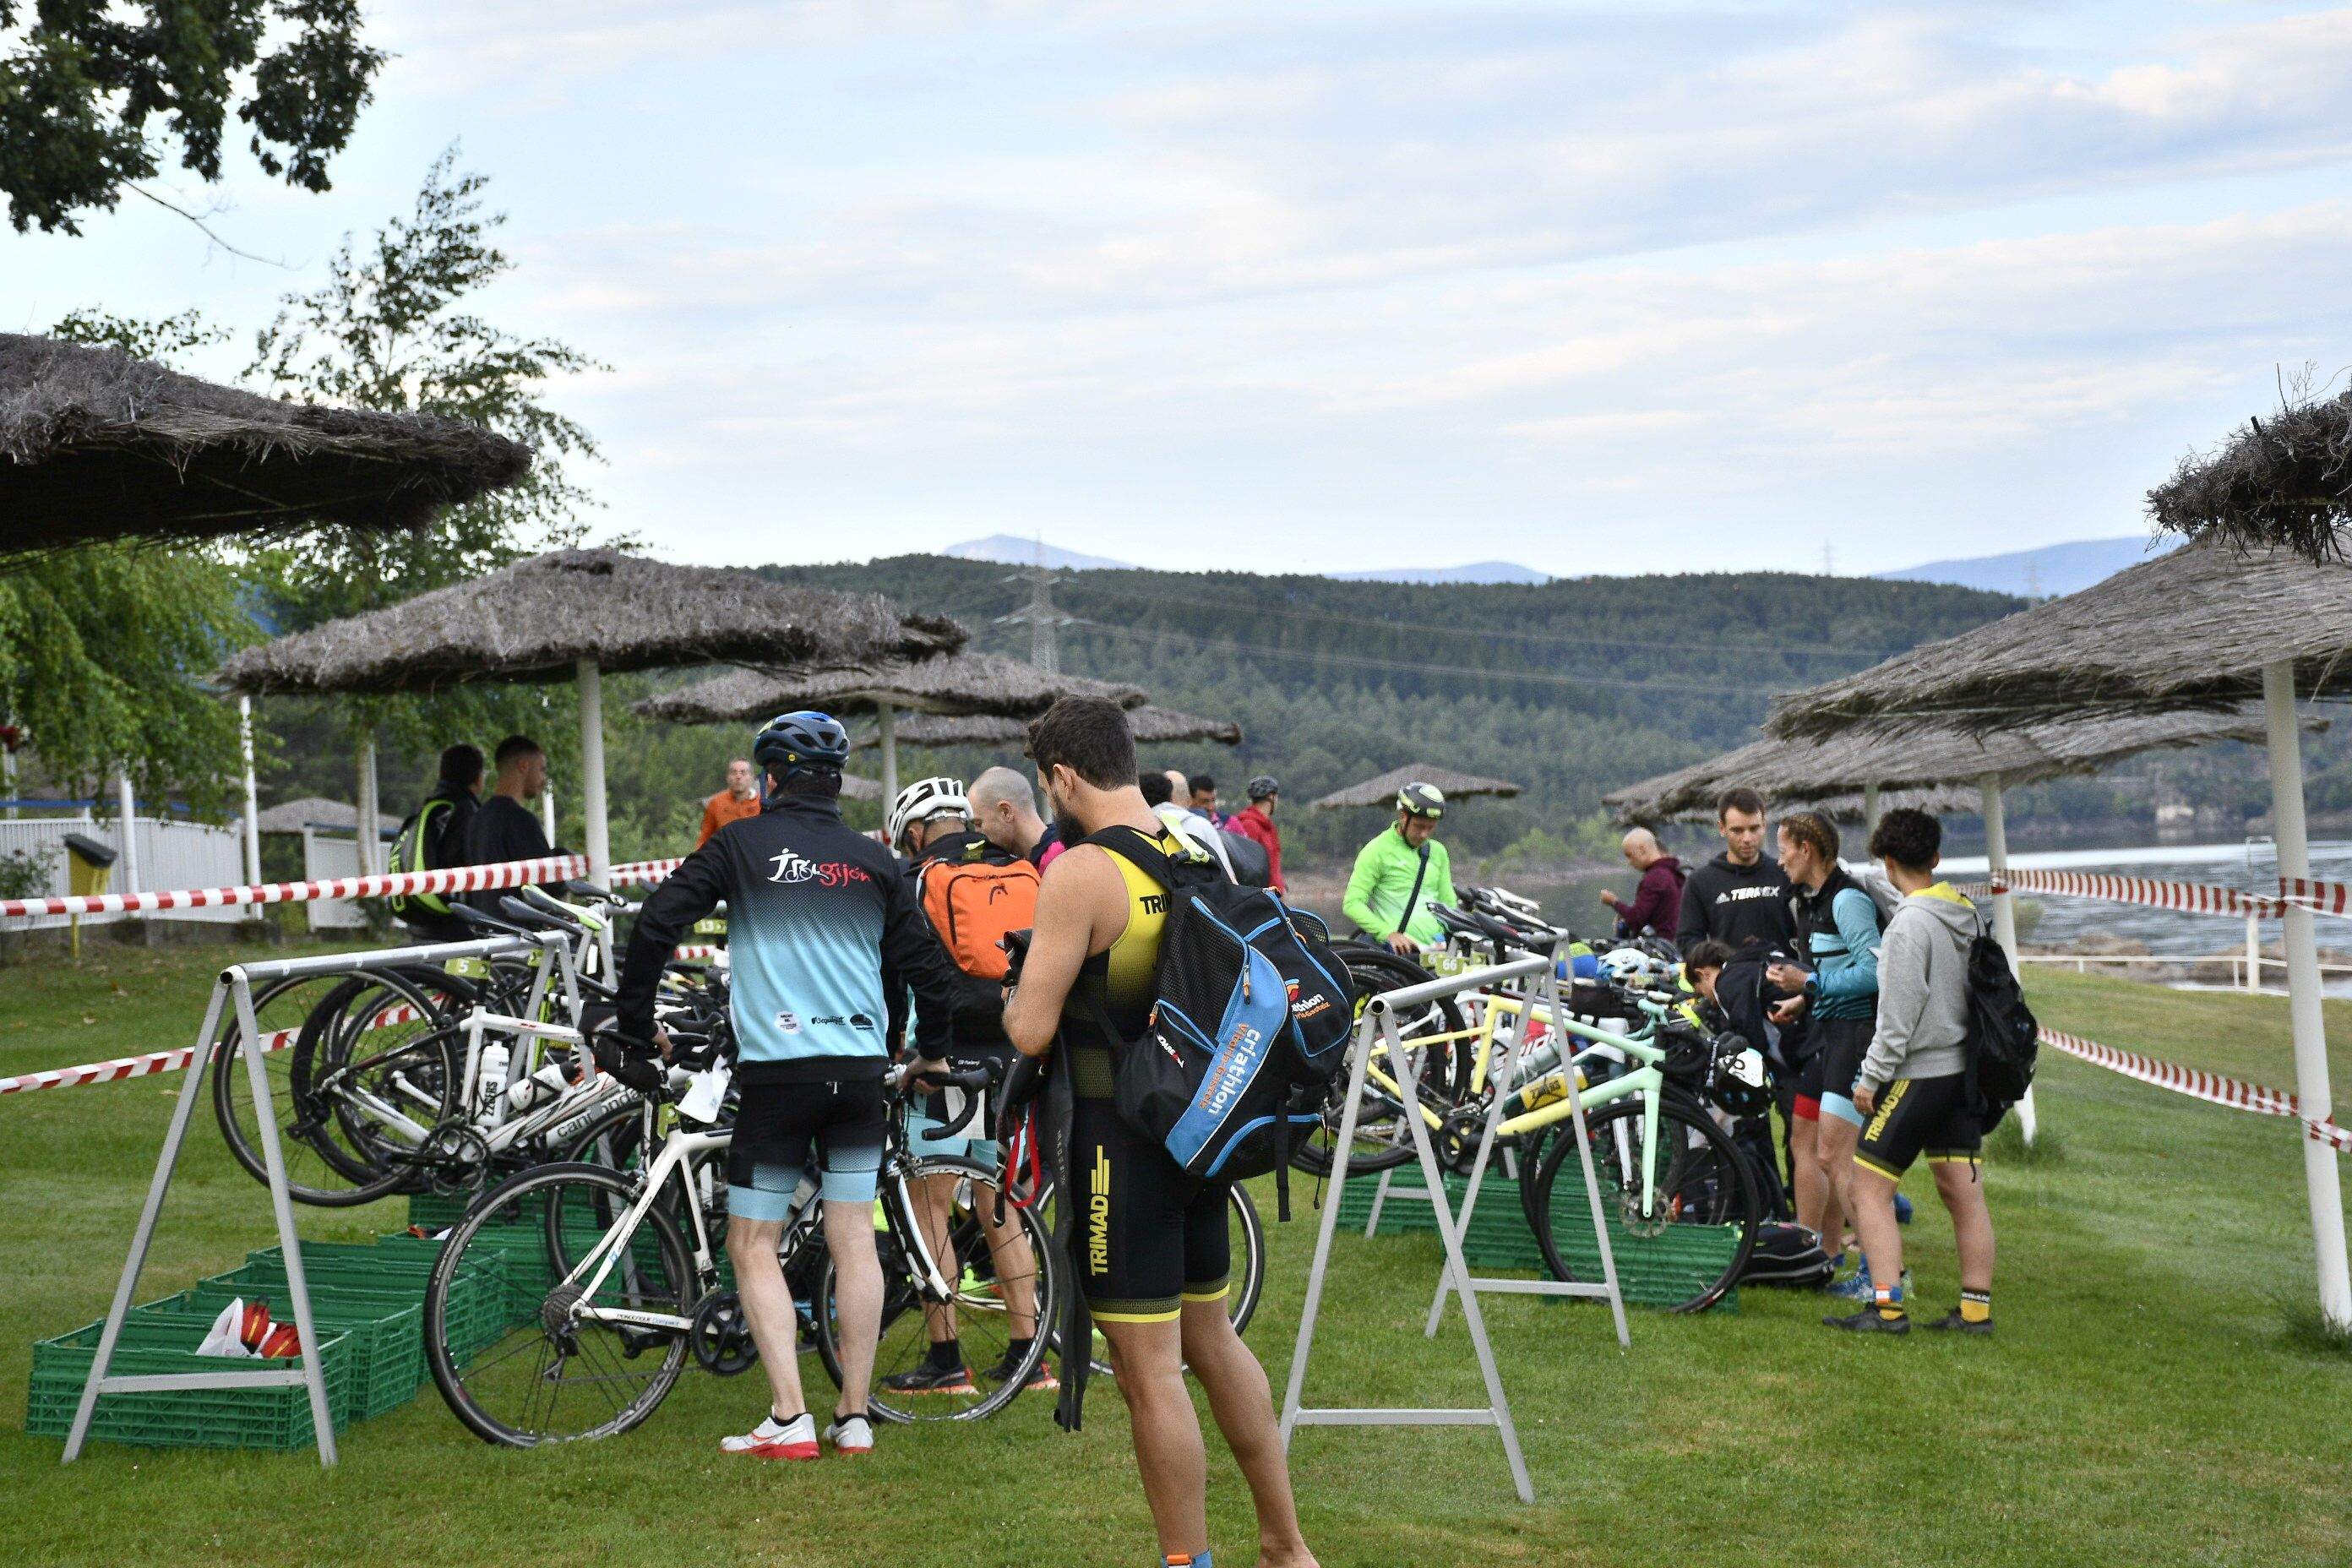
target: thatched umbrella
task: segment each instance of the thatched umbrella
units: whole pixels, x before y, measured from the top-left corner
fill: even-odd
[[[1953,724],[1981,732],[2050,719],[2193,710],[2223,712],[2262,695],[2273,801],[2273,837],[2282,878],[2310,878],[2296,699],[2352,697],[2352,572],[2342,536],[2305,556],[2279,546],[2240,553],[2227,540],[2252,537],[2243,528],[2136,565],[2091,587],[1777,702],[1767,728],[1782,736],[1832,736],[1857,724],[1899,731]],[[2332,1109],[2313,918],[2310,909],[2288,905],[2283,918],[2301,1114],[2322,1120]],[[2306,1139],[2305,1162],[2324,1313],[2332,1322],[2352,1328],[2352,1270],[2347,1268],[2340,1190],[2332,1150]]]
[[[357,833],[360,818],[357,807],[351,804],[318,797],[302,797],[259,812],[255,820],[256,830],[262,833],[299,833],[309,827]],[[394,832],[399,828],[401,818],[380,811],[377,815],[380,832]]]
[[[583,816],[592,875],[603,877],[610,866],[605,809],[601,673],[721,661],[784,664],[821,659],[849,661],[952,651],[965,640],[962,628],[948,619],[904,616],[879,595],[851,595],[776,584],[745,572],[659,563],[608,550],[574,550],[539,556],[475,579],[239,652],[224,666],[220,679],[237,691],[366,694],[435,691],[474,681],[578,681],[583,721]]]
[[[1005,718],[920,716],[897,724],[897,740],[908,745],[935,749],[972,745],[992,745],[1026,742],[1027,721]],[[1148,704],[1128,710],[1129,728],[1138,743],[1172,744],[1204,742],[1235,747],[1243,742],[1243,731],[1237,723],[1207,719]],[[857,742],[861,748],[880,744],[878,735]]]
[[[2196,540],[2214,540],[2247,549],[2283,545],[2312,560],[2341,559],[2345,541],[2337,529],[2352,521],[2352,391],[2321,401],[2297,400],[2267,418],[2252,418],[2210,457],[2185,458],[2170,480],[2147,492],[2147,510],[2159,527]]]
[[[640,714],[674,722],[700,723],[753,721],[783,711],[815,709],[838,717],[871,714],[877,717],[885,796],[895,800],[898,784],[896,718],[902,711],[958,718],[981,717],[1023,720],[1041,714],[1065,694],[1101,697],[1129,708],[1142,703],[1146,695],[1138,688],[1045,671],[1021,660],[996,654],[966,652],[945,657],[769,669],[738,669],[643,700],[635,706]]]
[[[1450,800],[1471,796],[1511,797],[1521,793],[1521,786],[1510,782],[1474,775],[1433,764],[1423,763],[1399,768],[1317,799],[1311,804],[1318,809],[1392,805],[1399,792],[1408,784],[1422,783],[1434,786]]]
[[[178,374],[120,351],[0,332],[0,561],[77,543],[137,537],[194,539],[227,534],[282,533],[320,524],[385,530],[420,523],[433,510],[516,482],[530,468],[528,448],[464,422],[438,416],[320,407],[282,402]]]

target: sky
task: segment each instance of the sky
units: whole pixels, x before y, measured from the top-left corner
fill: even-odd
[[[2144,530],[2143,492],[2309,370],[2342,386],[2352,348],[2352,10],[2242,4],[1812,5],[1184,4],[1180,0],[813,0],[803,4],[382,0],[367,8],[373,42],[396,52],[326,195],[289,191],[240,158],[220,187],[162,181],[257,263],[135,198],[76,237],[0,235],[0,329],[38,331],[77,307],[155,316],[194,307],[239,336],[191,368],[232,377],[280,294],[316,286],[337,243],[404,210],[436,153],[488,174],[516,269],[479,307],[509,331],[560,337],[608,366],[550,391],[604,446],[593,525],[683,562],[861,560],[1006,531],[1150,566],[1338,572],[1508,558],[1554,574],[1771,568],[1864,572]]]

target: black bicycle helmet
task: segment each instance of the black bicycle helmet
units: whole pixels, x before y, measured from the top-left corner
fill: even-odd
[[[1263,774],[1251,777],[1246,785],[1247,797],[1253,802],[1277,795],[1280,789],[1278,782],[1272,774]]]
[[[820,711],[802,710],[782,714],[769,721],[759,731],[751,751],[756,766],[779,779],[804,770],[817,768],[840,770],[850,752],[849,738],[844,727],[830,716]]]
[[[1445,797],[1435,786],[1413,781],[1401,789],[1396,798],[1396,807],[1402,813],[1411,816],[1435,818],[1443,816],[1445,806]]]

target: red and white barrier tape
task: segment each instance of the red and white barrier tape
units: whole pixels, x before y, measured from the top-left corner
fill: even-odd
[[[2319,879],[2281,878],[2281,901],[2310,909],[2315,913],[2340,916],[2352,914],[2352,885]]]
[[[1959,890],[1975,897],[1989,897],[1997,892],[2036,892],[2095,899],[2190,913],[2242,917],[2249,913],[2273,917],[2281,907],[2278,900],[2224,887],[2094,873],[2012,869],[2005,877],[1964,885]]]
[[[110,1082],[186,1068],[194,1058],[194,1047],[184,1047],[0,1079],[0,1095],[83,1084]],[[259,1037],[264,1053],[280,1050],[291,1045],[300,1031],[297,1028],[274,1031]],[[376,1018],[370,1027],[384,1027],[415,1019],[416,1010],[402,1004]]]
[[[485,890],[584,878],[589,865],[583,857],[566,856],[482,866],[307,881],[194,889],[0,900],[0,917],[97,914],[299,902],[326,899],[369,899],[418,893],[444,894]],[[629,863],[613,868],[611,882],[616,887],[657,883],[681,862],[672,858]]]
[[[2333,1147],[2340,1153],[2352,1152],[2352,1132],[2331,1119],[2317,1121],[2303,1118],[2295,1096],[2278,1090],[2168,1063],[2044,1027],[2040,1032],[2041,1041],[2069,1055],[2134,1079],[2226,1107],[2301,1121],[2308,1136]]]

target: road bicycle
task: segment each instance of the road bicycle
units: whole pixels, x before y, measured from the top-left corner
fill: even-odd
[[[646,1421],[692,1361],[720,1375],[747,1371],[756,1356],[719,1246],[720,1169],[733,1130],[681,1114],[656,1142],[651,1163],[630,1169],[570,1162],[526,1171],[482,1195],[445,1240],[427,1289],[424,1326],[428,1363],[441,1395],[468,1429],[490,1442],[517,1447],[617,1436]],[[1028,1258],[1025,1276],[1005,1267],[1007,1249],[991,1256],[974,1205],[992,1173],[971,1159],[913,1155],[907,1142],[903,1080],[887,1127],[877,1206],[877,1243],[885,1282],[871,1409],[887,1421],[982,1420],[1008,1405],[1028,1383],[1045,1352],[1058,1277],[1036,1205],[1010,1208]],[[841,1350],[834,1263],[825,1247],[814,1183],[805,1183],[779,1249],[787,1278],[807,1279],[813,1333],[827,1373],[840,1383]],[[883,1381],[928,1359],[933,1315],[952,1310],[974,1370],[969,1393],[889,1395]],[[480,1259],[517,1284],[519,1310],[499,1338],[475,1351],[454,1303]],[[935,1247],[919,1218],[918,1190],[931,1177],[951,1177],[956,1190],[948,1247]],[[988,1075],[950,1071],[920,1081],[964,1089],[976,1114]],[[961,1120],[933,1134],[951,1137]]]

